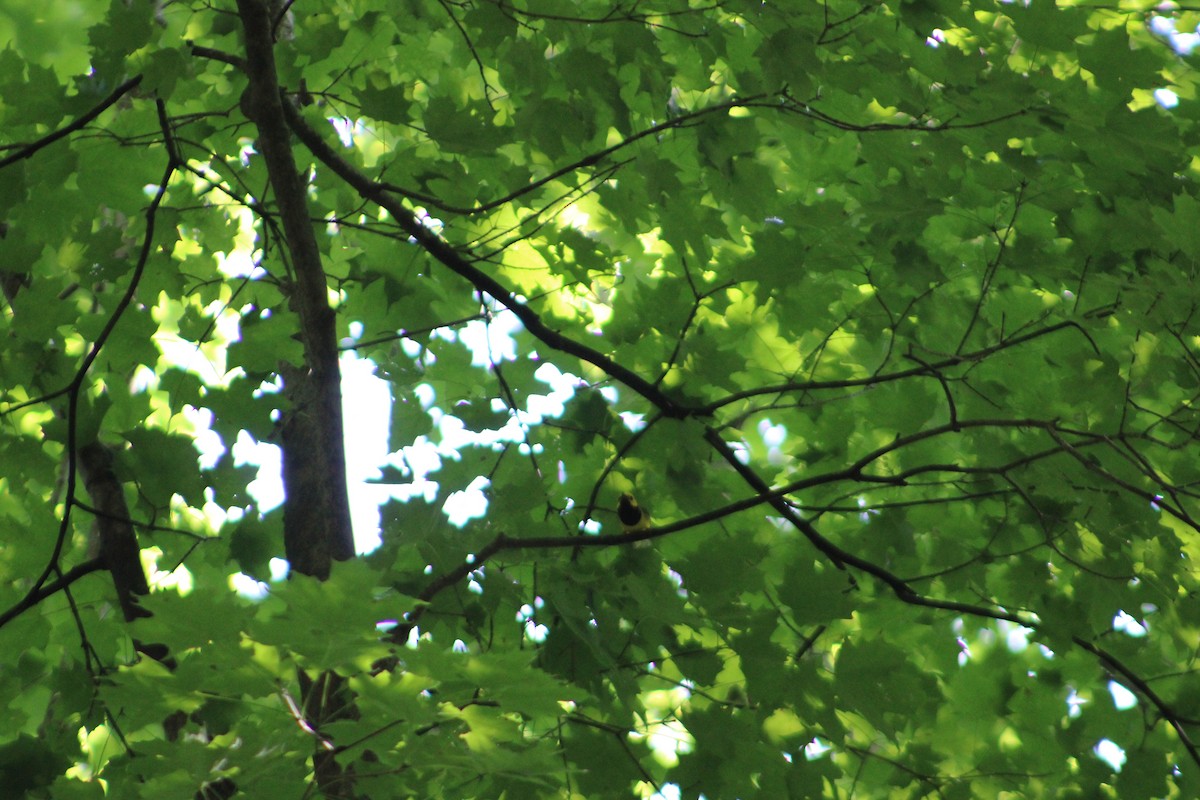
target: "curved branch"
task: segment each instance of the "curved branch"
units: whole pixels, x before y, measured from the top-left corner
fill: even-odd
[[[124,82],[98,104],[90,110],[67,125],[22,148],[12,155],[0,160],[0,170],[17,162],[31,157],[40,150],[82,128],[92,121],[140,84],[143,76],[137,75]]]
[[[552,329],[543,322],[540,316],[493,277],[470,263],[447,242],[420,222],[415,215],[392,195],[386,187],[369,179],[332,149],[289,103],[282,105],[288,124],[296,135],[322,163],[344,180],[363,197],[388,211],[401,227],[431,256],[479,290],[487,293],[517,316],[528,332],[548,347],[576,357],[599,368],[649,401],[667,417],[680,418],[692,415],[694,410],[679,403],[641,376],[601,353]]]
[[[703,117],[737,108],[762,105],[771,95],[761,94],[738,99],[688,112],[630,135],[618,143],[588,155],[504,196],[471,208],[450,206],[436,197],[384,182],[378,184],[379,188],[402,195],[451,213],[466,215],[482,213],[507,204],[532,191],[572,172],[594,166],[613,154],[644,138],[678,128],[689,127]]]
[[[1013,337],[973,352],[950,356],[934,362],[920,362],[920,366],[866,377],[824,381],[788,382],[764,386],[733,393],[696,409],[697,415],[709,415],[721,408],[738,401],[763,395],[854,388],[865,388],[913,377],[928,377],[932,373],[962,364],[975,363],[999,352],[1069,328],[1083,331],[1079,323],[1073,320],[1066,320],[1022,335]]]
[[[37,586],[11,607],[0,614],[0,629],[7,624],[42,601],[60,591],[64,590],[86,575],[105,569],[104,561],[100,558],[92,558],[75,566],[50,583],[43,583]]]
[[[1105,665],[1120,676],[1139,694],[1152,704],[1173,729],[1195,764],[1200,765],[1200,753],[1187,732],[1183,718],[1174,711],[1149,685],[1146,681],[1138,676],[1122,662],[1110,653],[1091,642],[1076,636],[1072,638],[1073,643],[1095,656]]]
[[[65,506],[54,546],[46,566],[21,603],[25,603],[42,591],[51,575],[59,568],[59,563],[69,530],[71,513],[78,476],[77,453],[79,447],[77,425],[79,395],[89,371],[121,318],[132,302],[145,269],[152,248],[158,210],[166,194],[168,185],[177,168],[173,155],[173,148],[168,147],[168,163],[158,185],[156,193],[146,211],[146,228],[138,258],[128,286],[65,391],[67,398],[67,466],[65,484]]]

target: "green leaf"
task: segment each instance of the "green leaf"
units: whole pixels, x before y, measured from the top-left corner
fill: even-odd
[[[15,739],[0,745],[0,779],[8,791],[18,795],[34,792],[48,786],[71,763],[64,754],[54,752],[47,744],[23,733]]]
[[[878,639],[859,642],[847,642],[839,651],[835,674],[835,687],[845,707],[867,718],[874,725],[885,733],[903,727],[909,715],[922,713],[926,707],[935,703],[939,695],[932,678],[913,667],[901,650],[886,642]]]
[[[824,624],[832,620],[850,618],[853,606],[851,600],[851,585],[845,572],[837,569],[827,562],[814,562],[811,556],[801,555],[785,567],[782,583],[779,588],[780,600],[790,607],[795,625]]]
[[[260,519],[249,516],[243,518],[229,535],[229,550],[231,559],[235,561],[240,571],[259,580],[264,580],[270,576],[269,560],[280,555],[280,515],[276,514]]]

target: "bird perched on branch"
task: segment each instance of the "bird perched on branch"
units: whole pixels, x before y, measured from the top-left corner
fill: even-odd
[[[643,530],[651,526],[650,515],[638,502],[634,496],[628,493],[624,493],[620,497],[617,511],[617,515],[624,533],[629,533]]]

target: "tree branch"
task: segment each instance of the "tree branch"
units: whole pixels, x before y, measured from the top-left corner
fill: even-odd
[[[693,126],[700,118],[734,109],[763,103],[771,95],[761,94],[729,101],[682,114],[634,133],[613,145],[590,154],[574,162],[559,168],[519,189],[514,190],[503,196],[470,208],[451,206],[432,196],[385,182],[378,183],[378,187],[451,213],[466,215],[482,213],[506,205],[536,189],[573,172],[594,166],[615,153],[647,137],[654,136],[669,130]]]
[[[306,194],[293,155],[275,66],[271,11],[264,0],[237,0],[246,38],[248,94],[242,108],[257,126],[259,143],[273,187],[295,276],[291,305],[299,315],[306,369],[285,370],[285,391],[292,402],[283,422],[285,504],[284,511],[285,553],[294,570],[322,578],[328,577],[331,559],[348,560],[355,552],[347,494],[340,375],[335,313],[328,302],[328,288],[318,245],[308,213]]]
[[[59,569],[59,563],[70,527],[70,519],[78,475],[77,454],[78,444],[78,401],[86,376],[121,318],[132,302],[146,267],[153,244],[157,213],[177,166],[172,154],[174,149],[168,146],[168,162],[154,197],[146,211],[146,227],[138,259],[127,288],[81,363],[68,387],[64,391],[67,397],[67,461],[64,510],[52,552],[46,566],[21,603],[25,603],[40,592],[51,575]]]
[[[52,595],[67,588],[84,576],[105,569],[104,561],[100,558],[92,558],[73,567],[55,580],[49,583],[43,582],[28,593],[20,600],[0,615],[0,629],[7,624]]]
[[[927,377],[936,372],[963,364],[976,363],[999,352],[1066,329],[1083,330],[1077,321],[1067,320],[1017,336],[1002,341],[969,353],[954,355],[930,363],[920,362],[921,366],[858,378],[822,381],[792,381],[764,386],[733,393],[697,409],[696,414],[709,415],[721,408],[738,401],[764,395],[855,388],[865,388],[914,377]]]
[[[27,145],[8,157],[0,159],[0,170],[23,159],[30,158],[41,149],[81,129],[135,88],[142,81],[142,75],[137,75],[124,82],[96,106],[67,125]]]
[[[296,135],[322,163],[344,180],[364,198],[387,210],[402,228],[431,256],[479,290],[488,294],[515,314],[530,334],[549,347],[574,356],[599,368],[654,404],[666,417],[680,418],[691,415],[693,410],[677,402],[644,378],[603,354],[548,327],[536,312],[519,300],[502,284],[490,275],[471,264],[448,243],[424,225],[382,185],[370,180],[331,148],[294,108],[284,104],[283,109],[289,126]]]

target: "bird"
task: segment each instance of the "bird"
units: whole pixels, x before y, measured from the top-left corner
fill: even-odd
[[[650,514],[641,506],[633,495],[628,493],[623,493],[620,497],[617,511],[617,515],[624,533],[630,533],[640,531],[651,526]]]

